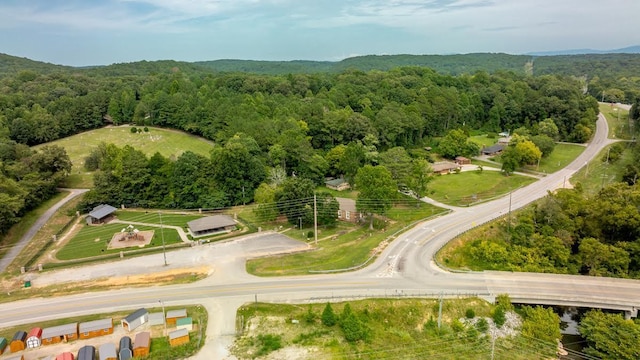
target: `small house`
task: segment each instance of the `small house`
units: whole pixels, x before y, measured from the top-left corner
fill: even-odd
[[[41,342],[42,328],[37,327],[32,329],[31,329],[27,336],[26,343],[27,348],[36,348],[41,346]]]
[[[166,319],[167,325],[176,325],[177,318],[178,319],[187,317],[187,314],[186,309],[177,309],[179,310],[175,310],[167,311]]]
[[[42,345],[46,345],[69,341],[74,340],[78,338],[78,323],[72,323],[68,324],[60,325],[43,329],[41,339]]]
[[[148,322],[148,314],[149,314],[148,310],[142,308],[137,310],[121,320],[121,324],[124,329],[130,332],[134,330],[140,326]]]
[[[153,326],[154,325],[161,325],[165,324],[165,317],[163,312],[157,312],[155,313],[149,313],[149,325]]]
[[[461,156],[457,156],[455,159],[455,163],[459,165],[464,165],[471,164],[471,160],[465,157]]]
[[[436,162],[438,163],[433,163],[431,166],[435,174],[439,174],[443,175],[445,174],[449,174],[453,171],[460,168],[460,165],[450,162]]]
[[[339,205],[338,216],[338,220],[355,223],[359,222],[363,217],[361,213],[357,211],[356,205],[356,201],[352,199],[344,198],[336,198]]]
[[[342,178],[337,178],[339,179],[330,179],[325,181],[325,186],[330,189],[338,191],[342,191],[350,189],[350,185],[346,180]]]
[[[108,220],[110,215],[114,213],[117,209],[111,205],[102,204],[97,206],[90,212],[86,218],[86,222],[90,225],[95,224],[99,224],[103,223]]]
[[[118,360],[117,355],[116,348],[115,344],[111,343],[106,343],[102,345],[98,348],[98,353],[100,360]]]
[[[172,347],[181,345],[185,344],[189,342],[189,334],[188,330],[184,329],[179,329],[169,333],[169,342]]]
[[[24,350],[26,345],[25,342],[27,337],[27,333],[24,331],[17,331],[14,335],[11,342],[9,346],[12,353],[13,353]]]
[[[193,322],[191,317],[184,317],[186,318],[181,318],[177,319],[176,324],[176,329],[185,329],[189,331],[193,331]]]
[[[132,343],[131,338],[127,336],[124,336],[120,339],[119,344],[119,359],[122,360],[126,360],[131,359],[133,355],[132,350]]]
[[[0,337],[0,356],[3,353],[8,345],[6,338],[2,337]]]
[[[96,358],[96,352],[95,347],[90,345],[87,345],[82,347],[78,350],[77,360],[95,360]]]
[[[63,353],[56,356],[55,360],[74,360],[75,358],[73,353],[69,352],[63,352]]]
[[[133,357],[140,357],[147,356],[150,351],[150,332],[142,332],[137,334],[136,334],[133,345]]]
[[[492,146],[484,148],[481,151],[482,155],[486,155],[491,156],[500,154],[504,149],[506,145],[501,144],[497,144]]]
[[[237,224],[232,218],[226,215],[213,215],[194,220],[187,223],[190,232],[193,237],[232,231],[236,229]]]
[[[112,318],[103,319],[80,323],[79,326],[79,339],[86,339],[112,334],[114,329]]]

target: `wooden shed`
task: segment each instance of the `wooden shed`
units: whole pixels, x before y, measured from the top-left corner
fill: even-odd
[[[127,336],[124,336],[120,339],[119,344],[119,356],[120,360],[126,360],[131,359],[133,355],[132,350],[132,343],[131,338]]]
[[[90,345],[87,345],[82,347],[78,350],[77,360],[95,360],[96,358],[96,352],[95,347]]]
[[[80,323],[79,326],[79,339],[86,339],[112,334],[114,329],[112,318],[106,318],[108,319],[103,319]]]
[[[148,322],[148,317],[149,311],[144,308],[142,308],[137,310],[121,320],[122,327],[129,332],[134,330],[140,326]]]
[[[176,321],[176,329],[185,329],[189,331],[193,331],[193,322],[191,317],[187,317],[185,318],[181,318]]]
[[[118,360],[117,355],[116,348],[115,344],[111,343],[105,343],[99,347],[98,352],[100,360]]]
[[[147,356],[150,351],[150,332],[142,332],[137,334],[136,335],[134,340],[133,349],[133,357],[140,357]]]
[[[181,345],[185,344],[189,342],[189,334],[188,330],[184,329],[179,329],[169,333],[169,342],[172,347]]]
[[[0,355],[4,352],[8,344],[6,338],[2,337],[0,337]]]
[[[9,346],[12,353],[13,353],[24,350],[26,345],[25,342],[27,337],[27,333],[24,331],[17,331],[14,335],[11,342]]]
[[[46,345],[75,340],[78,338],[78,323],[71,323],[69,324],[60,325],[43,329],[41,339],[42,345]]]
[[[471,164],[471,160],[465,157],[461,156],[457,156],[455,159],[455,163],[459,165],[464,165]]]
[[[27,336],[26,343],[26,347],[29,348],[36,348],[41,346],[41,342],[42,328],[37,327],[32,329],[31,329]]]
[[[186,309],[177,309],[179,310],[174,310],[168,311],[166,317],[166,321],[167,325],[171,325],[175,326],[178,319],[187,317],[187,314]]]
[[[63,352],[63,353],[56,356],[55,360],[74,360],[75,358],[73,353],[69,352]]]

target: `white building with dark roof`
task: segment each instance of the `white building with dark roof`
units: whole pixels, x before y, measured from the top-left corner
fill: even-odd
[[[194,220],[187,223],[190,232],[193,237],[201,236],[231,231],[236,229],[237,224],[234,219],[226,215],[214,215]]]

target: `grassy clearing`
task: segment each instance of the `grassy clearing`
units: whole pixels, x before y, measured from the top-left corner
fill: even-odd
[[[536,166],[525,166],[525,169],[545,173],[553,173],[565,167],[581,154],[585,150],[584,146],[577,144],[570,144],[562,143],[560,144],[556,144],[554,151],[546,158],[541,159],[539,168]]]
[[[487,133],[482,135],[478,135],[472,136],[471,135],[470,140],[475,142],[481,145],[481,146],[488,147],[495,145],[498,140],[498,138],[497,137],[491,138],[487,137]]]
[[[595,158],[582,168],[570,179],[573,184],[580,183],[583,188],[587,193],[594,194],[607,184],[620,181],[622,180],[622,173],[627,165],[633,161],[633,157],[632,150],[628,148],[624,151],[619,160],[608,164],[602,159],[606,159],[607,151],[613,145],[609,145],[600,152]]]
[[[146,223],[156,224],[160,227],[160,224],[171,226],[178,226],[186,229],[188,222],[204,217],[203,215],[184,213],[167,213],[163,211],[161,217],[158,212],[151,209],[148,210],[118,210],[115,214],[118,219],[122,221],[126,221]]]
[[[442,313],[442,327],[438,328],[439,301],[435,299],[373,299],[358,301],[349,301],[349,305],[361,324],[365,325],[366,341],[347,342],[345,332],[340,325],[326,326],[321,323],[321,315],[326,304],[292,305],[258,303],[245,305],[238,310],[238,325],[242,324],[243,335],[237,338],[231,352],[240,359],[255,359],[259,354],[270,358],[327,359],[491,359],[491,339],[472,325],[463,325],[459,319],[464,318],[467,310],[472,308],[476,317],[489,317],[494,306],[480,299],[444,299]],[[533,343],[517,336],[507,338],[497,338],[494,350],[495,359],[522,359],[545,358],[541,352],[547,350],[553,354],[556,344]],[[339,318],[342,313],[346,303],[332,303],[332,309]]]
[[[143,359],[155,359],[168,360],[186,358],[196,353],[205,342],[204,333],[208,319],[208,314],[205,308],[199,305],[192,306],[166,307],[166,311],[178,309],[186,309],[188,316],[192,317],[193,321],[194,330],[190,332],[190,342],[181,346],[171,348],[169,345],[168,338],[163,336],[164,329],[163,325],[148,326],[144,330],[150,330],[152,335],[150,351],[149,356]],[[43,328],[72,323],[77,322],[84,322],[112,317],[115,327],[119,327],[120,320],[130,314],[131,311],[120,311],[122,312],[97,314],[53,320],[27,324],[0,329],[0,336],[10,340],[18,330],[28,331],[32,328],[37,327]],[[161,312],[163,308],[146,308],[151,312]],[[77,343],[80,348],[83,341],[77,340],[69,344]],[[174,330],[175,328],[168,327],[168,331]],[[95,341],[100,342],[99,336]]]
[[[464,206],[471,205],[475,203],[488,200],[508,193],[512,190],[529,184],[537,180],[531,177],[516,175],[506,176],[500,172],[494,171],[468,171],[455,174],[436,176],[429,186],[432,192],[429,196],[438,201],[446,204],[458,206]]]
[[[157,152],[166,157],[176,158],[186,151],[190,151],[208,157],[213,145],[204,139],[175,130],[150,127],[148,132],[132,134],[129,126],[103,128],[89,131],[41,145],[35,146],[36,149],[44,145],[58,145],[65,148],[73,164],[71,175],[66,181],[64,186],[75,188],[92,188],[92,172],[86,172],[83,166],[85,157],[102,142],[115,144],[120,147],[129,145],[142,151],[149,156]]]
[[[107,245],[115,233],[118,233],[127,226],[123,224],[105,224],[107,225],[94,226],[82,225],[82,229],[61,249],[57,252],[56,257],[60,260],[70,260],[79,259],[130,250],[135,248],[113,249],[107,249]],[[150,248],[162,246],[161,233],[161,229],[164,233],[164,240],[166,245],[168,245],[182,242],[176,230],[172,229],[139,225],[135,228],[141,231],[154,230],[155,232],[150,244],[144,248]]]
[[[12,248],[37,220],[44,213],[55,204],[64,198],[70,193],[62,191],[58,193],[50,199],[40,204],[38,208],[29,212],[23,216],[20,222],[11,227],[10,229],[0,242],[0,257],[2,257]]]
[[[304,275],[314,271],[320,271],[345,269],[362,264],[374,254],[374,250],[389,237],[415,221],[442,213],[444,210],[431,205],[415,201],[401,206],[396,206],[388,212],[386,221],[376,220],[376,230],[370,231],[367,225],[353,225],[345,223],[340,223],[335,230],[323,230],[319,235],[319,241],[317,249],[309,252],[248,260],[246,265],[247,271],[252,274],[262,276]],[[307,240],[305,235],[295,229],[285,233],[301,240]],[[305,238],[298,238],[300,234]]]
[[[357,199],[358,192],[354,190],[349,190],[339,191],[331,189],[328,188],[324,186],[321,186],[316,188],[317,193],[318,192],[325,192],[329,193],[333,196],[336,197],[353,199]]]
[[[633,135],[630,126],[633,126],[629,118],[629,111],[623,109],[611,104],[600,103],[599,107],[600,111],[605,117],[607,121],[609,129],[608,137],[614,139],[621,139],[630,140]]]

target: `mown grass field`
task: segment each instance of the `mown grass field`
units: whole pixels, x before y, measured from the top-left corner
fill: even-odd
[[[186,213],[182,214],[173,213],[159,212],[152,209],[147,210],[142,210],[138,211],[130,210],[119,210],[115,212],[115,216],[122,221],[127,221],[143,223],[157,224],[158,228],[161,225],[178,226],[186,229],[188,221],[189,222],[203,217],[207,215],[190,214]]]
[[[532,177],[516,175],[506,176],[502,172],[485,170],[483,171],[467,171],[456,174],[452,174],[436,176],[432,182],[428,186],[431,192],[429,197],[446,204],[457,206],[466,206],[475,203],[488,200],[508,193],[513,190],[531,183],[538,180]]]
[[[632,151],[627,148],[616,162],[608,162],[602,160],[606,158],[608,149],[613,145],[610,145],[602,150],[598,155],[585,166],[580,169],[571,179],[571,183],[580,183],[586,192],[592,194],[597,192],[604,186],[614,182],[622,181],[622,174],[627,164],[633,161]]]
[[[556,145],[552,153],[548,157],[541,159],[539,168],[537,165],[525,166],[525,169],[527,169],[544,173],[553,173],[565,167],[581,154],[585,149],[584,145],[561,143]]]
[[[104,224],[106,225],[94,226],[82,225],[82,229],[61,249],[57,252],[56,257],[60,260],[69,260],[85,258],[135,249],[138,247],[132,247],[120,249],[107,249],[108,244],[115,233],[120,233],[120,231],[128,225],[124,224]],[[161,232],[164,232],[164,240],[166,245],[182,242],[176,230],[168,228],[152,227],[148,226],[136,225],[135,228],[141,231],[154,230],[154,234],[150,244],[144,248],[146,248],[162,246],[162,236]]]
[[[213,145],[205,139],[174,130],[150,127],[149,132],[131,133],[131,126],[121,126],[117,127],[106,127],[81,133],[45,144],[36,146],[35,149],[44,145],[58,145],[65,148],[73,164],[71,175],[65,182],[65,186],[71,188],[92,188],[92,174],[84,169],[84,158],[101,143],[111,143],[121,147],[129,145],[141,151],[150,156],[157,152],[168,158],[176,158],[186,151],[190,151],[208,157]]]
[[[470,139],[475,142],[485,147],[489,147],[496,144],[498,140],[498,137],[491,138],[487,137],[487,134],[482,134],[484,135],[480,135],[470,136]]]
[[[629,111],[623,109],[611,104],[600,103],[599,106],[600,111],[605,117],[607,121],[609,129],[608,137],[612,139],[623,139],[628,140],[632,138],[632,133],[630,130],[630,125],[633,126],[629,120]]]

